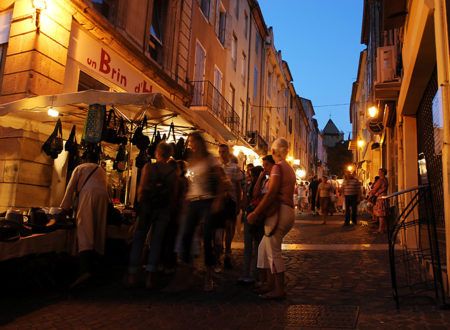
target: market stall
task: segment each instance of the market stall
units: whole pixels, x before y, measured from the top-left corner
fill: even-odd
[[[194,130],[207,131],[209,126],[203,119],[160,93],[123,93],[89,90],[84,92],[35,96],[0,105],[0,126],[7,126],[14,129],[37,132],[47,138],[42,148],[53,160],[53,172],[61,173],[56,180],[54,174],[49,190],[50,197],[47,205],[32,205],[40,207],[58,206],[63,196],[66,185],[70,175],[71,161],[78,157],[87,144],[81,144],[82,140],[89,140],[88,126],[92,125],[90,115],[96,111],[103,112],[102,126],[98,126],[96,134],[101,137],[97,144],[101,146],[102,164],[107,173],[110,195],[115,205],[115,210],[119,212],[123,221],[115,222],[107,231],[112,238],[130,239],[130,225],[134,222],[135,214],[133,208],[140,167],[152,158],[151,149],[157,141],[164,139],[169,143],[173,143],[178,152],[177,157],[183,157],[184,143],[187,135]],[[70,240],[62,234],[51,233],[24,237],[18,242],[3,244],[20,245],[21,256],[28,252],[33,253],[41,251],[34,246],[45,246],[55,251],[64,250],[60,245],[71,245]],[[64,149],[56,148],[51,144],[46,150],[45,143],[57,137],[65,144]],[[206,138],[212,143],[219,141],[212,135],[206,133]],[[108,139],[108,131],[113,132],[112,139]],[[48,236],[47,245],[40,243]],[[48,242],[57,240],[53,247]],[[21,211],[26,212],[25,208],[18,206]],[[16,204],[7,207],[19,208]],[[142,145],[139,140],[148,142]],[[139,131],[140,139],[136,137]],[[65,250],[71,250],[70,246]]]

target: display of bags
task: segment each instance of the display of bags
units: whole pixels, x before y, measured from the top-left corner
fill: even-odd
[[[71,132],[68,139],[67,140],[64,147],[65,151],[69,152],[70,153],[75,153],[77,150],[78,146],[76,138],[76,127],[77,126],[73,125]]]
[[[147,118],[145,115],[142,121],[138,126],[135,131],[131,140],[131,143],[137,147],[140,151],[147,149],[150,144],[150,140],[149,137],[143,134],[143,130],[147,127]]]
[[[58,156],[63,150],[63,149],[62,126],[61,121],[59,118],[52,133],[46,141],[42,147],[42,150],[49,156],[55,160]]]
[[[147,149],[141,149],[135,161],[137,169],[138,168],[143,168],[145,164],[149,162],[150,160],[150,158],[147,152]]]
[[[118,120],[116,115],[113,109],[108,110],[108,114],[104,123],[102,137],[101,139],[106,142],[115,144],[116,142],[117,144],[117,128]]]
[[[119,172],[122,172],[126,170],[127,168],[127,157],[126,146],[122,144],[119,147],[114,163],[113,168]]]
[[[91,143],[97,143],[101,141],[102,137],[102,133],[105,119],[106,109],[105,105],[97,104],[90,104],[89,107],[83,131],[82,140]]]
[[[128,142],[128,136],[127,138],[128,131],[125,122],[123,118],[120,118],[119,121],[119,126],[116,135],[116,144],[127,144]]]

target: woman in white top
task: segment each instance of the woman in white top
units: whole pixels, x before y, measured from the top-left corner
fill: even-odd
[[[188,169],[190,180],[188,191],[186,197],[188,202],[187,213],[183,235],[182,233],[181,259],[187,263],[191,262],[191,246],[193,238],[195,234],[197,225],[202,221],[204,222],[203,234],[204,260],[206,268],[205,283],[204,287],[205,291],[211,291],[214,285],[212,275],[214,266],[216,265],[213,242],[214,238],[214,228],[211,217],[211,212],[215,212],[220,209],[222,191],[224,188],[222,183],[224,175],[213,156],[208,152],[205,140],[198,131],[190,134],[188,141],[191,153],[188,160],[189,164]]]

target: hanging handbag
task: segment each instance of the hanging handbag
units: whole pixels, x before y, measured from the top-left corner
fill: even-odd
[[[147,127],[147,118],[145,115],[142,121],[136,129],[131,140],[132,144],[137,146],[138,150],[143,150],[147,149],[150,144],[150,140],[149,137],[143,134],[143,130]]]
[[[124,144],[124,145],[128,143],[127,133],[127,128],[125,122],[123,118],[120,118],[119,121],[119,125],[118,129],[116,133],[116,143],[119,144]]]
[[[102,133],[104,125],[106,112],[106,106],[99,104],[90,104],[89,107],[83,130],[82,140],[83,140],[89,143],[97,143],[101,141],[102,137]]]
[[[49,156],[55,160],[58,156],[63,150],[63,149],[62,126],[61,121],[59,118],[52,133],[46,141],[42,147],[42,150]]]
[[[157,144],[161,141],[161,137],[159,131],[157,131],[157,125],[155,125],[154,132],[152,138],[151,144],[149,146],[148,150],[148,154],[153,160],[155,157],[155,153]]]
[[[184,156],[185,152],[185,142],[183,138],[181,137],[180,137],[177,142],[175,148],[175,154],[174,156],[176,160],[182,160]]]
[[[122,144],[119,147],[116,157],[115,161],[114,162],[113,169],[117,170],[118,172],[122,172],[126,170],[127,168],[127,159],[126,146]]]
[[[77,148],[76,135],[76,127],[77,126],[73,125],[69,137],[66,142],[64,147],[65,151],[69,152],[70,153],[74,153],[76,148]]]
[[[136,158],[136,167],[139,168],[143,168],[147,162],[148,163],[150,160],[150,158],[148,154],[146,149],[141,149],[137,157]]]
[[[117,142],[117,117],[113,109],[110,109],[108,113],[107,117],[104,123],[102,137],[101,139],[106,142],[116,144]]]

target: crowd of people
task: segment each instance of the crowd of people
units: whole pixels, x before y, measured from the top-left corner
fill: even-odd
[[[204,272],[204,291],[212,291],[216,285],[214,273],[219,273],[235,267],[231,246],[239,217],[243,225],[244,255],[242,274],[238,279],[239,283],[254,284],[256,292],[264,299],[279,299],[285,297],[284,274],[286,270],[281,248],[283,239],[293,226],[296,212],[309,212],[313,214],[332,215],[345,209],[345,225],[357,225],[357,206],[363,194],[359,180],[351,173],[347,172],[341,185],[335,176],[298,182],[294,170],[286,160],[289,150],[288,141],[282,138],[275,139],[271,147],[271,153],[262,158],[262,166],[247,165],[245,172],[241,170],[228,145],[222,143],[218,148],[218,159],[211,154],[206,141],[199,132],[189,134],[187,161],[176,161],[172,158],[173,147],[163,141],[158,144],[155,153],[156,162],[146,164],[141,171],[137,191],[137,219],[130,251],[125,284],[129,287],[144,286],[149,289],[154,288],[161,270],[167,274],[178,272],[180,268],[191,268],[195,257],[202,257]],[[76,212],[78,245],[80,257],[80,276],[74,284],[78,284],[91,276],[93,254],[104,252],[106,217],[108,207],[105,174],[96,157],[90,156],[85,163],[76,168],[70,181],[61,207],[65,209],[73,208],[72,195],[78,195],[79,204]],[[378,197],[387,193],[386,171],[381,168],[379,177],[366,197],[374,204],[373,215],[379,222],[379,231],[384,233],[386,211],[384,205]]]

